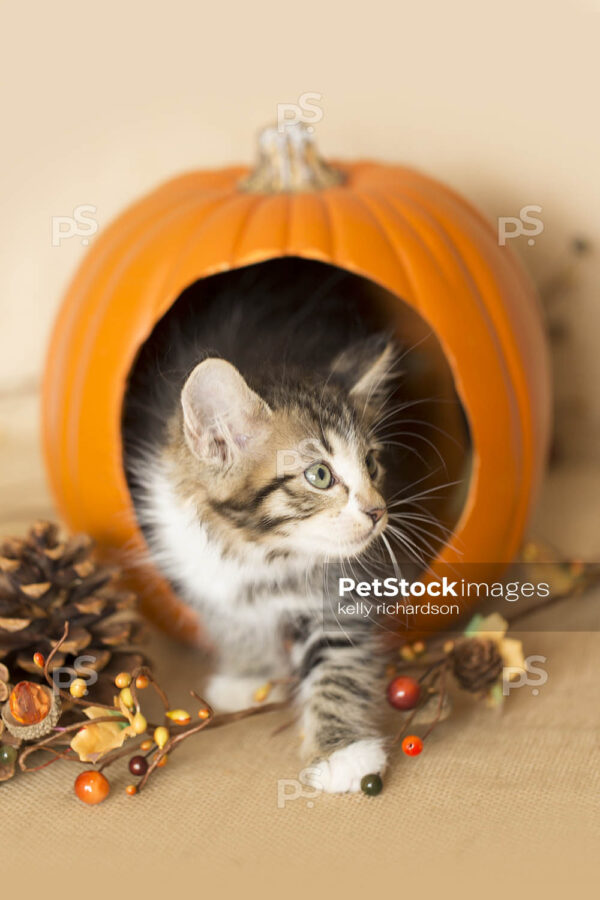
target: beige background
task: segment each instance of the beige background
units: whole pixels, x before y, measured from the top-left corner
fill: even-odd
[[[277,103],[295,102],[306,90],[322,94],[318,140],[326,155],[376,157],[413,163],[447,180],[492,216],[517,215],[524,204],[542,205],[544,230],[529,247],[525,236],[511,242],[545,295],[555,338],[560,462],[550,474],[533,530],[569,555],[600,559],[600,444],[599,277],[600,125],[597,117],[599,5],[595,0],[487,3],[477,0],[447,2],[285,3],[102,2],[42,2],[1,3],[0,294],[0,521],[2,533],[20,533],[34,517],[54,512],[44,485],[37,440],[37,388],[47,333],[62,291],[86,250],[79,236],[51,246],[52,217],[69,215],[81,204],[96,206],[100,229],[133,198],[179,170],[251,159],[255,128],[276,118]],[[250,721],[187,744],[146,794],[132,800],[120,792],[128,777],[121,772],[110,802],[89,811],[71,793],[73,771],[65,766],[0,786],[0,888],[30,889],[33,869],[42,868],[48,893],[114,896],[199,895],[220,878],[224,894],[261,892],[273,870],[288,870],[280,896],[305,890],[301,873],[318,872],[304,896],[325,896],[337,889],[371,895],[382,880],[387,895],[448,896],[524,896],[524,868],[548,889],[591,897],[594,885],[588,869],[600,837],[598,798],[599,633],[586,630],[597,617],[599,594],[556,610],[526,637],[526,651],[547,655],[551,678],[539,698],[520,690],[498,721],[467,704],[436,733],[420,759],[395,763],[380,799],[320,797],[310,809],[301,799],[277,810],[277,778],[295,776],[298,766],[292,733],[273,738],[264,722]],[[161,677],[177,692],[198,681],[196,656],[164,645],[159,653]],[[589,240],[592,249],[577,258],[570,249],[575,236]],[[581,632],[544,631],[565,625]]]
[[[307,0],[298,5],[264,0],[248,3],[150,2],[111,0],[98,4],[69,0],[2,3],[0,190],[3,211],[0,220],[0,391],[37,384],[48,330],[63,290],[86,249],[78,235],[51,246],[51,217],[71,215],[78,205],[94,205],[100,229],[133,198],[180,170],[251,160],[256,128],[277,118],[277,103],[296,102],[303,92],[320,93],[323,116],[315,131],[326,155],[375,157],[415,164],[448,181],[475,201],[491,217],[517,215],[525,204],[541,205],[544,230],[529,248],[525,235],[511,242],[541,287],[569,268],[571,239],[581,235],[597,246],[600,235],[600,121],[597,115],[599,0],[508,0],[498,4],[479,0],[372,2],[365,5]],[[597,456],[600,443],[600,394],[586,389],[600,374],[596,342],[600,320],[600,256],[595,249],[576,264],[552,302],[552,317],[569,320],[569,336],[556,358],[563,453],[576,458]]]

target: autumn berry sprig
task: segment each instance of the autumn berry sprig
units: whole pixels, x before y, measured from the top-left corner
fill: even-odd
[[[453,640],[434,640],[430,649],[422,640],[403,646],[400,651],[402,663],[406,670],[422,674],[398,674],[396,663],[388,666],[387,702],[400,713],[408,713],[400,729],[391,740],[391,747],[399,745],[406,756],[415,758],[422,753],[426,741],[438,724],[449,715],[451,706],[448,687],[451,677],[458,688],[485,699],[489,706],[500,707],[504,698],[502,683],[506,672],[513,678],[525,665],[521,641],[506,637],[508,623],[496,613],[486,617],[475,615],[460,638]],[[375,796],[381,792],[383,785],[380,774],[369,774],[362,779],[361,788],[366,795]],[[412,729],[420,722],[428,725],[423,733],[417,735]]]
[[[92,706],[84,699],[88,687],[83,679],[74,678],[67,691],[56,687],[52,675],[52,659],[68,636],[70,626],[67,621],[62,636],[46,659],[36,651],[35,663],[44,673],[48,686],[23,681],[12,689],[9,700],[11,718],[8,725],[11,732],[34,727],[36,740],[28,742],[18,755],[5,752],[6,762],[13,765],[16,759],[22,772],[36,772],[59,760],[72,761],[96,766],[81,773],[75,781],[75,795],[84,803],[94,805],[106,799],[110,792],[110,784],[104,770],[121,759],[128,759],[129,772],[139,780],[128,785],[125,792],[132,797],[146,788],[150,777],[165,766],[170,756],[186,739],[208,727],[216,727],[253,715],[283,708],[287,703],[272,703],[232,713],[215,716],[210,706],[192,689],[190,695],[198,707],[193,715],[185,709],[173,706],[148,667],[138,666],[130,672],[122,671],[114,678],[115,694],[113,706],[96,702]],[[142,709],[141,697],[148,687],[152,689],[163,705],[163,722],[150,722]],[[81,709],[85,717],[62,725],[61,713],[64,708],[72,719],[74,710]],[[50,759],[34,766],[29,764],[30,756],[41,753],[50,754]]]

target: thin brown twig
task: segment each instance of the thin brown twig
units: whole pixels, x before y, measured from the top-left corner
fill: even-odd
[[[287,708],[290,706],[289,701],[279,701],[263,705],[249,708],[229,713],[225,713],[215,716],[210,723],[211,727],[219,727],[241,719],[251,717],[262,713],[271,712]]]
[[[130,741],[126,741],[122,747],[102,758],[98,767],[98,771],[101,772],[106,768],[119,759],[131,755],[140,748],[141,743],[146,739],[145,735],[140,735],[138,739],[134,739]]]
[[[441,672],[439,681],[440,683],[438,705],[435,718],[432,721],[422,738],[423,742],[428,737],[438,723],[440,719],[443,709],[443,705],[446,695],[446,678],[448,670],[447,665]]]
[[[166,713],[170,708],[170,704],[167,695],[157,682],[152,670],[147,666],[143,665],[135,668],[131,674],[131,681],[130,688],[136,709],[136,711],[140,711],[140,706],[137,692],[136,681],[140,675],[146,676],[157,695],[160,699]]]
[[[430,698],[425,696],[412,711],[404,722],[402,727],[396,735],[391,739],[390,746],[392,747],[399,743],[406,733],[417,715],[426,705]],[[445,690],[445,676],[447,671],[447,667],[440,669],[436,667],[437,671],[433,668],[434,673],[434,677],[433,681],[440,679],[444,679],[444,692]],[[441,706],[438,705],[438,714],[434,720],[433,726],[438,723],[441,712]],[[431,725],[425,736],[429,734],[432,729]],[[446,664],[448,662],[446,657]]]
[[[67,638],[69,633],[69,621],[66,621],[64,627],[63,634],[51,651],[44,663],[43,672],[44,676],[50,687],[53,691],[57,691],[61,698],[69,702],[71,706],[75,706],[86,707],[90,705],[90,701],[73,697],[70,693],[58,688],[49,669],[51,662]],[[93,705],[104,709],[115,709],[109,705],[99,702],[94,702]]]

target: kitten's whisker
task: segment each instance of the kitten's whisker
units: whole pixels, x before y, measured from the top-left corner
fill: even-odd
[[[407,533],[392,525],[388,524],[385,529],[407,550],[411,559],[424,566],[426,562],[419,546]]]
[[[452,550],[458,555],[462,556],[463,552],[456,545],[451,539],[454,534],[451,529],[446,528],[439,520],[428,517],[413,515],[392,514],[389,521],[393,522],[398,519],[402,519],[401,528],[408,530],[417,541],[420,537],[421,542],[429,548],[433,555],[438,552],[440,548],[434,549],[429,542],[424,540],[424,537],[429,538],[437,543],[446,546]],[[440,529],[442,535],[439,535],[434,532],[414,523],[415,518]],[[391,529],[397,528],[399,526],[390,525]]]
[[[438,553],[441,547],[447,545],[451,538],[438,534],[432,533],[420,526],[412,525],[408,523],[403,523],[401,527],[397,525],[390,525],[390,534],[396,534],[409,535],[412,540],[418,545],[429,552],[434,556]]]
[[[358,566],[372,579],[376,578],[379,574],[375,569],[375,573],[367,563],[369,562],[373,562],[375,561],[368,558],[367,552],[365,552],[359,556],[357,553],[353,554],[353,559],[356,560]]]
[[[411,424],[420,425],[426,428],[430,428],[439,433],[461,449],[464,449],[464,446],[456,437],[446,430],[425,419],[412,419],[400,418],[397,423],[393,424],[404,425]],[[382,437],[393,436],[392,434],[389,435],[383,434]]]
[[[385,442],[380,442],[382,447],[397,446],[403,448],[412,453],[418,458],[423,465],[427,467],[428,464],[424,457],[416,449],[408,444],[402,442],[396,441],[383,441]]]
[[[397,562],[396,556],[393,552],[390,544],[384,532],[380,536],[382,541],[386,547],[391,561],[395,576],[399,580],[403,579],[402,578],[401,570]]]
[[[402,360],[406,358],[409,354],[413,352],[425,342],[433,337],[433,330],[430,329],[426,334],[403,352],[399,354],[396,361],[399,366]]]
[[[413,528],[405,524],[403,531],[393,526],[389,526],[390,533],[398,538],[399,534],[406,538],[408,533],[410,541],[414,541],[415,545],[424,551],[428,551],[432,558],[436,555],[438,548],[434,547],[421,533],[415,533]],[[442,543],[441,538],[434,538],[438,544]]]
[[[354,640],[346,631],[340,621],[334,609],[334,616],[336,623],[340,628],[346,638],[351,645],[354,645]],[[342,576],[346,578],[345,573],[344,564],[345,560],[342,558],[340,559],[341,564]]]
[[[460,449],[464,449],[464,445],[453,435],[445,429],[429,421],[414,419],[403,419],[401,424],[419,424],[432,429],[450,441],[457,447]]]
[[[414,522],[412,521],[422,522],[440,530],[444,534],[449,536],[453,534],[453,531],[442,523],[439,519],[432,515],[430,516],[418,513],[391,513],[389,516],[390,521],[403,521]]]
[[[433,476],[442,471],[440,466],[426,473],[419,478],[412,481],[390,495],[389,500],[391,501],[404,494],[408,491],[416,487],[425,481],[430,480]],[[439,487],[439,484],[434,487]]]
[[[456,480],[454,481],[448,482],[441,484],[435,485],[429,488],[405,498],[395,501],[391,504],[388,504],[388,507],[394,505],[406,505],[413,502],[413,501],[428,496],[430,500],[432,492],[461,484],[463,480]]]
[[[432,449],[440,461],[442,469],[447,473],[447,465],[438,447],[430,440],[423,435],[410,431],[402,430],[394,433],[389,437],[402,436],[412,437],[425,443]]]
[[[398,417],[398,423],[401,423],[403,420],[398,414],[417,405],[436,401],[428,399],[419,399],[421,400],[406,401],[389,408],[384,415],[380,416],[374,428],[374,433],[378,435],[381,427],[392,418]],[[422,424],[428,424],[428,420],[422,420]]]

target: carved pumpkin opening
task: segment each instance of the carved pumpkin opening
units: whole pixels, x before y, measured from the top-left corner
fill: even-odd
[[[437,338],[428,323],[402,299],[368,279],[327,263],[291,256],[266,261],[201,278],[181,293],[139,349],[130,374],[124,399],[122,425],[125,462],[136,448],[153,440],[165,422],[148,414],[158,371],[182,385],[189,368],[178,353],[183,334],[189,339],[212,315],[219,316],[226,298],[235,295],[250,305],[259,301],[275,316],[284,316],[290,325],[288,347],[274,347],[272,352],[302,359],[312,329],[325,327],[323,322],[314,321],[315,303],[306,303],[306,297],[318,298],[319,315],[335,321],[334,335],[342,331],[347,342],[375,332],[393,333],[401,349],[400,374],[391,404],[397,410],[380,428],[386,446],[384,462],[387,472],[387,498],[414,500],[410,511],[433,515],[441,524],[436,529],[424,517],[407,524],[407,544],[394,539],[394,553],[399,561],[413,560],[418,553],[425,562],[432,559],[454,529],[464,508],[472,471],[472,445],[467,420],[449,366]],[[135,492],[135,480],[128,475],[129,492]],[[394,511],[405,514],[410,509],[402,505]],[[310,366],[311,360],[307,349],[306,363]]]

